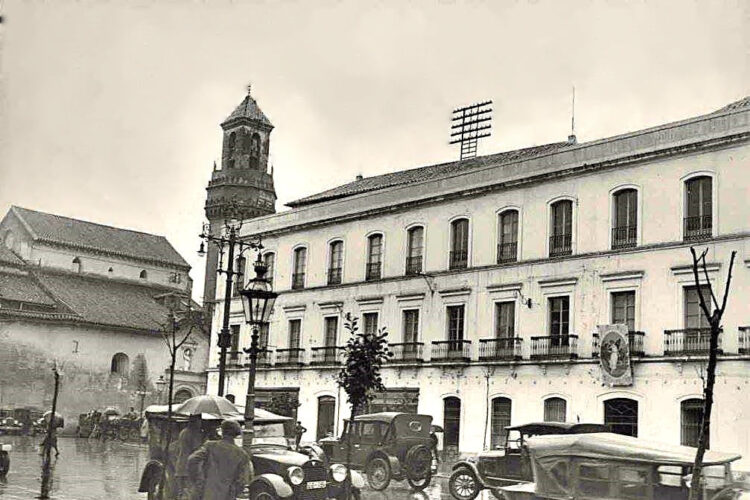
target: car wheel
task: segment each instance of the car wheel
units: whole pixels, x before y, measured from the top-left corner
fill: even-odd
[[[410,478],[418,481],[430,475],[432,463],[432,452],[427,446],[421,445],[416,445],[409,449],[405,457],[405,466],[407,478]]]
[[[423,478],[418,480],[407,477],[407,481],[410,486],[416,491],[420,491],[424,490],[431,483],[432,475],[429,471],[427,476]]]
[[[391,472],[390,465],[387,460],[381,457],[375,457],[368,462],[366,468],[366,474],[368,482],[371,488],[378,491],[381,491],[387,488],[391,480]]]
[[[263,484],[259,484],[251,489],[249,497],[250,500],[279,500],[278,497],[273,490],[272,490],[267,486]]]
[[[449,490],[452,496],[459,500],[472,500],[478,496],[480,489],[478,481],[473,471],[466,467],[462,467],[454,471],[449,480]]]

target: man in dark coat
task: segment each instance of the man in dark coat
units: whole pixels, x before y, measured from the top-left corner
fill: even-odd
[[[234,438],[241,434],[241,429],[237,421],[225,420],[221,423],[222,439],[218,441],[207,441],[200,448],[190,455],[188,462],[188,470],[196,485],[197,498],[201,500],[235,500],[238,495],[251,480],[253,476],[252,464],[248,455],[242,448],[234,444]]]
[[[176,486],[177,493],[181,494],[183,490],[188,488],[190,475],[188,469],[188,460],[191,454],[199,448],[205,440],[201,427],[201,421],[200,416],[193,416],[188,423],[187,427],[181,431],[178,438],[175,452],[176,458],[175,468]]]

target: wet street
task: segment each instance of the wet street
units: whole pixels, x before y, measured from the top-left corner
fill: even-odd
[[[140,474],[147,461],[147,450],[145,446],[114,441],[103,443],[96,440],[59,438],[60,457],[53,459],[54,468],[51,498],[58,500],[126,500],[145,499],[147,495],[137,493]],[[0,483],[0,500],[22,499],[27,500],[39,496],[41,481],[40,458],[37,445],[42,439],[16,436],[2,436],[2,442],[14,444],[11,454],[11,468],[6,480]],[[404,482],[393,482],[385,492],[365,491],[363,496],[364,500],[428,499],[432,500],[453,498],[448,494],[446,479],[438,479],[422,494],[413,494]],[[485,492],[478,499],[493,498]]]

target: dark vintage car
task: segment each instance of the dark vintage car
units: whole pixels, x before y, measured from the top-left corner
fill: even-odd
[[[689,496],[690,473],[697,449],[691,447],[659,443],[611,433],[537,436],[529,439],[527,444],[535,482],[526,482],[498,488],[501,498],[508,500],[548,500],[565,498],[623,500],[687,500]],[[706,500],[747,500],[750,496],[750,485],[745,476],[732,472],[731,463],[739,459],[740,455],[709,450],[704,454],[702,498]]]
[[[0,435],[19,435],[23,433],[23,424],[19,421],[11,417],[7,417],[0,419]]]
[[[453,472],[449,480],[449,489],[453,497],[459,500],[473,500],[482,489],[491,489],[497,498],[502,498],[496,491],[497,487],[517,483],[521,481],[529,482],[533,480],[533,476],[525,442],[529,437],[539,435],[609,432],[609,426],[601,424],[578,423],[541,422],[506,427],[507,437],[504,449],[489,450],[467,460],[457,462],[453,467]]]
[[[374,490],[384,490],[392,480],[407,480],[410,486],[416,490],[421,490],[430,484],[433,472],[431,426],[432,416],[392,412],[383,412],[356,416],[353,422],[346,420],[341,438],[328,438],[321,440],[320,445],[327,457],[335,461],[346,463],[349,444],[351,448],[351,468],[364,470],[369,484]]]

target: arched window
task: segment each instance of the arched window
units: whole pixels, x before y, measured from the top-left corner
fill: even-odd
[[[544,422],[566,422],[566,414],[567,404],[565,399],[558,397],[550,397],[544,401]]]
[[[180,404],[193,397],[193,394],[189,390],[185,389],[180,389],[174,394],[173,399],[173,404]]]
[[[121,376],[127,376],[129,369],[129,359],[127,355],[123,353],[117,353],[112,357],[111,364],[111,373]]]
[[[139,275],[139,278],[144,280],[147,279],[148,275],[146,270],[142,270]]]
[[[634,400],[626,398],[614,398],[604,402],[604,423],[610,426],[612,432],[630,436],[637,437],[638,433],[638,402]]]
[[[424,235],[424,228],[421,226],[411,227],[407,232],[407,245],[406,268],[406,275],[413,275],[420,274],[423,269]]]
[[[444,431],[444,449],[452,448],[452,451],[457,452],[459,447],[461,411],[461,401],[458,397],[452,396],[444,398],[444,419],[443,423]]]
[[[451,233],[449,261],[449,269],[463,269],[467,268],[468,264],[469,223],[468,219],[462,218],[451,221]]]
[[[338,240],[330,243],[329,250],[328,282],[329,285],[341,284],[342,280],[343,250],[343,241]]]
[[[498,238],[497,263],[515,262],[517,260],[518,244],[518,210],[505,210],[498,216]]]
[[[231,156],[235,153],[234,152],[236,145],[236,132],[231,132],[228,137],[227,144],[227,153],[230,157]]]
[[[376,280],[381,278],[382,274],[383,234],[374,234],[368,237],[367,257],[366,280]]]
[[[507,437],[507,431],[504,429],[511,424],[511,413],[512,403],[509,398],[501,397],[497,397],[492,400],[491,427],[491,449],[504,448]]]
[[[699,240],[711,238],[712,234],[712,178],[708,176],[701,176],[689,179],[685,183],[685,207],[684,230],[684,239],[687,241]]]
[[[704,400],[697,398],[685,400],[681,402],[681,444],[687,446],[697,447],[700,437],[704,405]],[[707,450],[709,446],[708,439],[706,445]]]
[[[260,160],[259,162],[260,154],[261,140],[259,134],[256,133],[252,135],[249,154],[250,154],[250,168],[257,169],[260,167]]]
[[[273,287],[274,276],[275,260],[275,255],[273,252],[269,252],[263,255],[263,260],[265,265],[267,269],[265,277],[269,284]]]
[[[306,262],[306,257],[307,251],[306,247],[299,247],[294,250],[294,257],[292,281],[292,289],[299,289],[304,288],[305,284]]]
[[[328,436],[333,436],[334,431],[336,408],[336,401],[334,397],[330,396],[320,396],[318,399],[318,403],[316,436],[316,440],[319,440]]]
[[[561,200],[552,204],[550,208],[550,230],[549,253],[550,257],[565,255],[570,255],[572,252],[572,200]]]
[[[81,260],[77,257],[75,257],[72,261],[72,271],[77,273],[81,273],[82,271],[82,265]]]
[[[635,247],[637,243],[637,190],[629,188],[620,190],[614,193],[613,198],[613,207],[612,248],[622,248]]]

